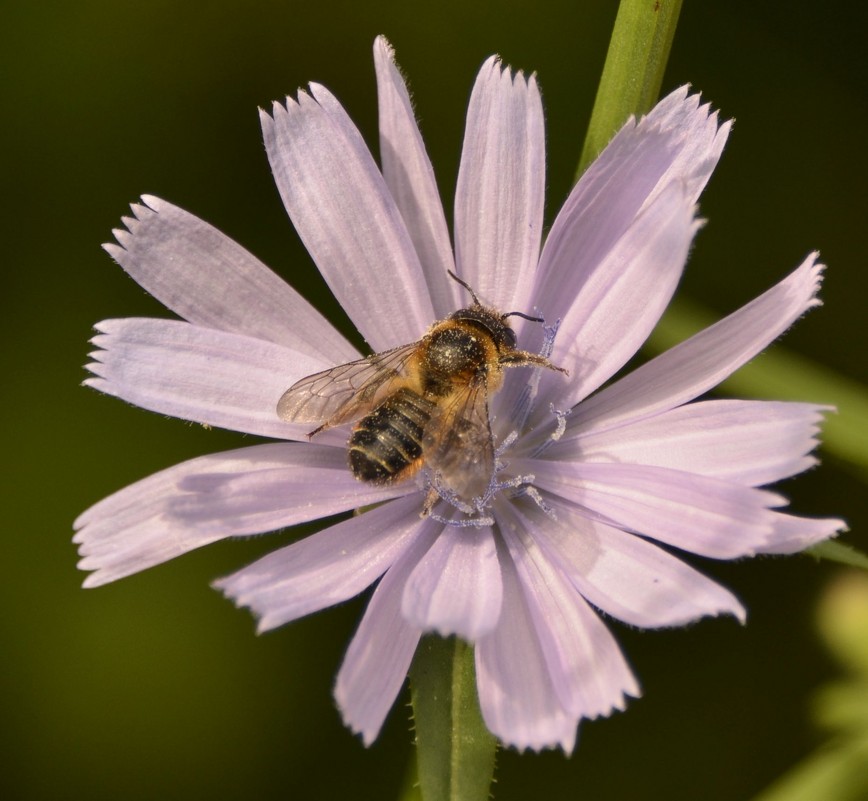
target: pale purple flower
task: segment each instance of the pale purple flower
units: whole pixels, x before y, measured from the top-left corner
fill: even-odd
[[[730,129],[683,86],[661,101],[645,119],[628,122],[574,188],[543,243],[545,164],[543,109],[535,78],[509,72],[494,57],[484,62],[470,100],[455,203],[454,254],[435,181],[405,86],[386,41],[375,41],[382,170],[336,99],[319,84],[261,116],[267,152],[286,209],[318,268],[374,352],[417,340],[432,322],[470,303],[466,292],[447,276],[452,268],[496,309],[542,315],[547,325],[512,317],[521,349],[551,349],[551,362],[569,370],[569,377],[548,370],[512,369],[490,407],[501,467],[492,482],[517,485],[495,493],[469,527],[445,500],[422,519],[423,481],[377,486],[356,482],[346,465],[346,430],[329,430],[308,441],[309,424],[285,424],[276,414],[277,400],[294,381],[361,355],[296,292],[244,249],[204,222],[160,199],[145,196],[107,250],[129,274],[183,320],[122,319],[100,322],[87,385],[159,413],[281,440],[190,460],[131,485],[87,510],[75,523],[87,586],[101,585],[226,537],[253,535],[374,505],[368,510],[281,549],[216,583],[230,598],[256,612],[261,632],[350,598],[379,581],[338,674],[335,695],[346,724],[372,742],[399,692],[421,634],[432,631],[474,642],[480,706],[487,726],[505,743],[519,748],[574,747],[578,721],[620,710],[640,689],[598,610],[642,629],[679,625],[706,615],[745,616],[738,599],[659,545],[717,559],[797,551],[835,534],[842,521],[799,518],[780,511],[782,496],[758,488],[809,468],[823,407],[799,403],[696,399],[766,347],[817,301],[821,267],[812,254],[791,275],[739,311],[600,390],[645,341],[673,294],[698,225],[694,206],[720,155]]]

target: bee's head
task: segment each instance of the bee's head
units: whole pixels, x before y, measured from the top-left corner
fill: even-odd
[[[530,316],[518,311],[514,311],[503,314],[482,305],[477,295],[469,285],[450,270],[448,275],[470,293],[474,302],[473,306],[459,310],[450,315],[448,319],[468,321],[484,329],[492,338],[498,347],[514,350],[517,345],[516,335],[506,319],[511,316],[518,316],[534,322],[544,322],[541,318]]]
[[[501,315],[495,311],[481,305],[477,301],[474,306],[461,309],[449,315],[448,319],[468,322],[480,328],[492,338],[498,349],[515,350],[517,342],[515,333],[506,321],[507,315]]]

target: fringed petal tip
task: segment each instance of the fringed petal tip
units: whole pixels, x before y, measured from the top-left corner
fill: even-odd
[[[679,627],[691,624],[697,622],[701,619],[706,618],[729,616],[733,618],[742,626],[746,625],[747,621],[747,611],[741,602],[733,595],[721,587],[721,590],[729,595],[729,599],[722,602],[718,608],[708,608],[701,611],[697,616],[674,625]]]
[[[144,548],[131,548],[124,550],[117,550],[104,540],[102,530],[106,527],[98,522],[91,528],[90,524],[84,525],[74,536],[73,541],[78,547],[80,558],[77,564],[79,570],[88,571],[88,575],[82,580],[82,588],[89,589],[99,587],[133,575],[161,562],[167,561],[180,553],[172,549],[171,545],[157,541],[160,538],[151,538]],[[75,525],[82,525],[80,517]]]
[[[504,63],[503,58],[497,54],[493,54],[484,61],[478,73],[477,81],[490,80],[509,80],[514,86],[522,85],[537,87],[536,72],[526,75],[523,69],[515,69],[508,64]]]
[[[723,127],[719,122],[719,112],[711,107],[711,103],[702,103],[702,92],[691,92],[692,85],[688,83],[678,87],[663,98],[647,113],[641,116],[636,124],[650,128],[666,126],[671,127],[676,124],[688,122],[693,125],[701,125],[713,121],[715,130]],[[729,125],[727,120],[723,125]]]
[[[609,717],[616,713],[626,711],[630,700],[642,698],[642,691],[635,679],[630,687],[624,689],[618,699],[613,699],[610,707],[604,710],[598,710],[589,714],[576,715],[564,710],[559,710],[551,719],[537,721],[524,731],[513,730],[505,732],[492,731],[504,747],[512,749],[519,753],[531,752],[538,753],[549,750],[561,749],[567,757],[571,756],[577,744],[579,732],[582,722]]]
[[[770,554],[789,554],[798,553],[812,546],[836,537],[849,530],[845,521],[837,518],[810,518],[778,513],[775,517],[773,532],[763,546],[757,549],[759,553]]]
[[[256,622],[256,634],[262,634],[281,625],[281,623],[270,620],[267,613],[256,608],[256,601],[252,592],[247,592],[241,587],[237,586],[237,572],[232,574],[215,579],[211,583],[211,589],[218,592],[237,609],[246,609],[253,617]]]
[[[571,756],[575,749],[578,739],[580,720],[571,720],[564,726],[560,726],[550,735],[545,735],[505,739],[499,735],[495,734],[502,745],[521,754],[529,752],[538,754],[544,751],[561,749],[567,757]]]
[[[75,521],[74,526],[77,530],[72,541],[78,548],[79,559],[76,565],[77,569],[87,573],[82,582],[82,588],[89,589],[100,587],[130,576],[152,565],[150,561],[139,561],[134,553],[119,553],[110,548],[108,550],[100,539],[99,524],[95,525],[96,535],[91,528],[84,513]]]
[[[383,55],[391,61],[395,61],[395,54],[394,47],[384,34],[380,34],[375,37],[373,48],[376,57],[378,53]]]
[[[808,254],[808,255],[794,274],[802,276],[807,285],[811,287],[811,295],[805,306],[805,311],[816,306],[822,305],[822,301],[817,296],[822,285],[825,275],[826,265],[819,261],[819,251],[814,251]]]
[[[114,242],[103,243],[102,247],[116,262],[121,263],[124,251],[129,251],[132,240],[143,223],[147,223],[152,217],[158,215],[166,207],[166,202],[156,196],[148,194],[144,194],[140,196],[141,203],[137,202],[130,203],[130,208],[133,216],[122,216],[121,221],[124,228],[112,228],[112,234],[115,238]]]
[[[247,609],[252,615],[256,622],[256,634],[260,635],[281,625],[268,620],[268,616],[260,614],[256,609],[250,596],[232,585],[235,574],[213,580],[210,584],[211,588],[222,595],[238,609]]]
[[[285,114],[291,109],[297,106],[296,100],[292,96],[287,95],[282,102],[276,100],[272,102],[270,112],[266,109],[260,108],[259,112],[263,130],[267,127],[271,127],[278,118]]]
[[[137,572],[135,569],[119,569],[111,560],[97,554],[91,555],[89,546],[86,536],[81,536],[83,532],[79,532],[73,539],[73,543],[77,544],[80,558],[76,565],[77,569],[87,573],[82,582],[82,589],[92,589],[106,585]]]
[[[574,734],[566,735],[556,741],[522,743],[509,743],[499,739],[502,746],[512,750],[519,754],[532,753],[539,754],[545,751],[553,751],[559,749],[563,752],[566,757],[571,757],[576,747],[578,739],[578,723],[576,727]]]
[[[260,609],[257,605],[256,592],[247,592],[241,587],[235,585],[236,573],[213,580],[210,586],[238,609],[247,610],[255,621],[255,634],[261,635],[280,627],[287,622],[282,616],[269,612],[267,608]]]
[[[82,582],[82,589],[93,589],[103,585],[112,581],[101,576],[99,571],[95,571],[88,574]],[[90,568],[83,567],[81,562],[76,566],[81,570],[87,570]]]
[[[232,574],[212,581],[210,587],[222,595],[238,609],[247,609],[253,617],[256,623],[255,631],[258,636],[283,625],[286,621],[273,614],[269,614],[267,610],[261,610],[257,608],[254,594],[235,586],[234,580],[237,574]]]
[[[333,698],[344,725],[352,734],[360,737],[363,745],[367,748],[374,744],[380,733],[385,721],[385,714],[372,713],[369,707],[365,704],[357,704],[357,698],[351,698],[352,694],[360,694],[358,690],[351,691],[341,685],[340,673],[333,689]]]
[[[80,558],[76,565],[77,569],[88,572],[82,583],[83,588],[89,589],[111,582],[113,578],[107,577],[100,569],[99,561],[90,555],[91,548],[89,542],[88,534],[85,528],[88,522],[90,510],[87,510],[76,518],[73,523],[74,535],[72,539],[73,544],[77,546]]]
[[[288,115],[296,112],[299,107],[299,99],[303,96],[308,96],[305,87],[299,87],[295,96],[290,95],[286,95],[282,101],[276,100],[272,102],[270,111],[264,108],[259,108],[259,113],[262,129],[267,138],[268,132],[273,130],[275,124]]]
[[[260,119],[263,127],[272,125],[287,114],[292,115],[298,112],[303,111],[311,106],[322,106],[329,102],[337,102],[336,98],[324,85],[312,81],[306,85],[298,88],[295,95],[286,95],[282,101],[276,100],[272,102],[271,111],[260,107],[259,111]]]
[[[375,730],[361,728],[343,714],[342,715],[342,723],[350,730],[352,734],[360,737],[364,746],[368,748],[373,744],[379,735],[380,729],[378,728]],[[336,705],[339,706],[336,701]]]
[[[689,94],[689,84],[678,88],[665,97],[647,114],[637,121],[632,118],[622,129],[618,136],[635,137],[647,137],[652,134],[662,135],[667,138],[673,147],[671,173],[683,176],[688,183],[691,195],[696,201],[706,184],[721,155],[731,129],[731,121],[720,122],[719,115],[708,103],[702,104],[700,93]]]

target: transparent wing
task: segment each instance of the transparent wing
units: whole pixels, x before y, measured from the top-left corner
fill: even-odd
[[[456,493],[462,501],[467,501],[482,496],[489,487],[495,470],[494,446],[490,425],[486,374],[482,373],[465,388],[455,393],[454,397],[440,407],[440,413],[430,421],[425,432],[423,446],[427,464],[438,476],[441,483]]]
[[[369,411],[388,395],[391,382],[406,375],[406,366],[418,348],[418,343],[412,343],[322,371],[299,380],[283,394],[277,405],[277,415],[286,422],[319,422],[322,429],[356,419]]]

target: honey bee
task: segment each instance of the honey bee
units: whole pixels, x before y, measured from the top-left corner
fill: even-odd
[[[490,423],[488,400],[502,385],[504,367],[534,366],[565,372],[542,356],[517,349],[516,335],[506,320],[510,315],[541,322],[520,312],[501,313],[481,303],[471,287],[450,271],[449,275],[470,293],[474,303],[433,324],[419,341],[325,370],[299,380],[282,395],[277,406],[278,416],[285,421],[319,423],[308,438],[340,424],[355,423],[348,441],[348,465],[357,480],[383,485],[403,481],[415,475],[424,465],[434,476],[422,513],[427,514],[442,491],[432,489],[439,486],[464,505],[486,493],[495,471],[495,452]]]

